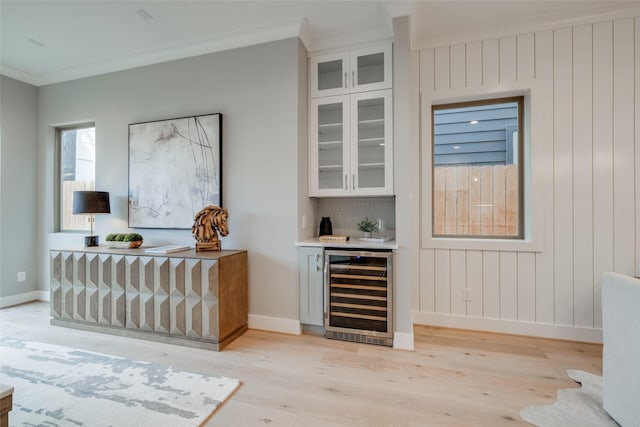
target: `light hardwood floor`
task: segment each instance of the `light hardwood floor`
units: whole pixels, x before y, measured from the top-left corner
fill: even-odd
[[[580,369],[601,375],[602,347],[597,345],[420,326],[415,327],[416,351],[408,352],[377,346],[330,340],[312,335],[293,336],[250,330],[221,352],[215,352],[50,326],[48,303],[32,303],[0,310],[0,334],[24,339],[50,343],[148,361],[203,373],[224,375],[240,379],[243,385],[215,414],[205,426],[279,426],[300,427],[359,426],[480,426],[527,425],[519,416],[520,409],[528,405],[553,403],[558,388],[577,387],[566,375],[566,369]]]

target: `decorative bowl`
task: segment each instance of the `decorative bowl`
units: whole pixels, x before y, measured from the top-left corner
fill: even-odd
[[[129,242],[119,241],[106,241],[106,246],[110,248],[122,249],[131,248],[129,249],[138,248],[142,245],[143,241],[133,241]]]

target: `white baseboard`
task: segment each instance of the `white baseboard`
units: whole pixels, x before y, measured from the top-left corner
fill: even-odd
[[[414,333],[406,333],[394,332],[393,348],[395,349],[413,351],[414,349]]]
[[[301,325],[299,320],[266,316],[248,314],[248,327],[251,329],[255,329],[297,335],[301,335]]]
[[[575,327],[568,326],[517,321],[468,317],[431,313],[419,312],[413,311],[413,323],[421,325],[435,326],[455,328],[530,336],[546,338],[559,339],[595,343],[602,343],[602,330],[593,328]]]
[[[50,296],[49,292],[45,291],[31,291],[15,295],[4,297],[0,297],[0,308],[4,308],[21,304],[34,301],[50,301]]]

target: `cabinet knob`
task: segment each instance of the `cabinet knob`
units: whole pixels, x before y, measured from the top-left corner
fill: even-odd
[[[355,184],[356,178],[355,174],[353,174],[352,185],[353,190],[357,189],[356,188]]]
[[[347,190],[348,190],[348,181],[347,183],[348,178],[347,174],[345,174],[344,183],[344,189]]]
[[[347,76],[348,76],[346,71],[345,70],[344,77],[344,88],[346,89],[348,84],[347,81]]]
[[[353,70],[352,73],[352,87],[355,87],[356,86],[355,81],[355,70]]]

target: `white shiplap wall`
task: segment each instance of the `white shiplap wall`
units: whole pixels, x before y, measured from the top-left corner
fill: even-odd
[[[431,185],[430,151],[431,137],[430,106],[434,103],[518,93],[530,95],[531,128],[528,142],[533,161],[530,188],[537,188],[530,210],[539,228],[535,233],[536,244],[529,248],[460,246],[435,245],[424,233],[420,259],[419,310],[413,314],[416,323],[434,324],[591,341],[601,341],[600,274],[605,271],[640,274],[640,145],[636,136],[640,129],[640,18],[630,18],[420,50],[420,88],[422,96],[422,229],[430,233]],[[462,301],[462,289],[471,288],[471,301]]]

